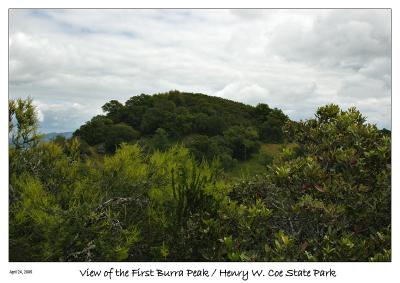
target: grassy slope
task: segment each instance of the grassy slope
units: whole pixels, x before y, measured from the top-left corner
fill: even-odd
[[[240,162],[237,165],[232,171],[226,174],[233,179],[244,177],[252,176],[258,174],[262,174],[266,169],[266,165],[263,159],[263,155],[269,155],[274,159],[280,155],[284,146],[283,144],[262,144],[259,153],[252,156],[252,158],[246,161]],[[271,162],[272,164],[272,159]]]

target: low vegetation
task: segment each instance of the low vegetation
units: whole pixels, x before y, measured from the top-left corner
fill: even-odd
[[[124,104],[112,100],[102,107],[106,115],[97,116],[78,129],[70,140],[58,137],[49,142],[42,141],[37,133],[38,121],[32,100],[9,100],[9,131],[12,143],[9,150],[9,261],[391,261],[391,134],[367,123],[359,111],[353,108],[344,111],[335,105],[326,105],[317,110],[315,118],[298,122],[290,121],[279,109],[270,109],[265,103],[254,107],[218,98],[175,91],[152,96],[142,95],[133,97]]]

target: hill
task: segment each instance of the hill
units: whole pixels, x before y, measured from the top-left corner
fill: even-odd
[[[113,153],[118,145],[123,142],[130,143],[139,143],[151,151],[156,150],[163,150],[178,142],[187,146],[198,160],[204,159],[211,160],[216,157],[220,158],[225,167],[229,167],[237,160],[246,160],[259,150],[261,143],[280,143],[283,139],[282,125],[289,119],[280,109],[272,109],[266,104],[258,104],[256,107],[218,97],[210,96],[198,93],[188,93],[175,91],[152,95],[145,95],[133,96],[123,104],[115,100],[111,100],[102,107],[105,114],[96,116],[79,128],[73,135],[79,138],[90,146],[96,147],[99,153]]]

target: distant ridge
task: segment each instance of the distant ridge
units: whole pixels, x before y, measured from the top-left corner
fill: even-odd
[[[44,134],[43,138],[41,138],[45,141],[49,141],[55,138],[55,137],[60,135],[61,136],[65,137],[67,139],[71,138],[73,132],[63,132],[59,133],[55,132],[52,132]]]
[[[73,133],[74,132],[59,132],[61,133],[54,132],[50,132],[52,133],[47,133],[43,134],[42,139],[44,141],[49,141],[54,139],[55,137],[60,135],[61,136],[65,137],[67,139],[71,138]],[[10,135],[8,138],[8,144],[12,144],[12,141]]]

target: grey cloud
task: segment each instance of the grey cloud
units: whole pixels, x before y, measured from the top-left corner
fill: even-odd
[[[313,17],[312,26],[307,26],[295,20],[286,22],[277,26],[269,35],[270,41],[267,47],[275,53],[289,60],[318,64],[329,67],[335,66],[341,68],[351,68],[357,70],[361,68],[373,58],[380,57],[390,57],[390,47],[391,43],[390,32],[390,15],[388,10],[335,10],[326,15]]]
[[[373,97],[379,97],[379,94],[384,93],[390,93],[390,89],[388,89],[384,81],[377,79],[365,77],[361,75],[357,74],[356,75],[350,76],[346,78],[342,81],[342,85],[338,92],[339,96],[346,98],[360,99],[364,98],[367,99]]]
[[[71,102],[61,101],[51,104],[38,100],[34,101],[34,103],[38,112],[38,117],[40,121],[42,126],[40,130],[45,130],[45,132],[62,132],[71,131],[71,125],[75,125],[77,126],[82,123],[82,119],[86,120],[90,119],[93,115],[100,114],[101,110],[97,109],[92,109],[87,102],[82,104],[75,102]],[[45,128],[42,127],[45,125]]]
[[[144,93],[157,93],[173,89],[217,95],[255,105],[260,102],[281,108],[296,120],[311,117],[316,108],[323,104],[333,102],[345,107],[349,105],[362,108],[371,121],[381,126],[390,124],[390,97],[391,85],[390,62],[390,14],[385,10],[33,10],[10,10],[9,67],[10,77],[10,97],[31,96],[40,103],[43,117],[42,127],[44,131],[73,130],[94,115],[99,113],[101,105],[114,98],[124,102],[133,95]],[[71,107],[75,103],[80,104],[82,108]]]

